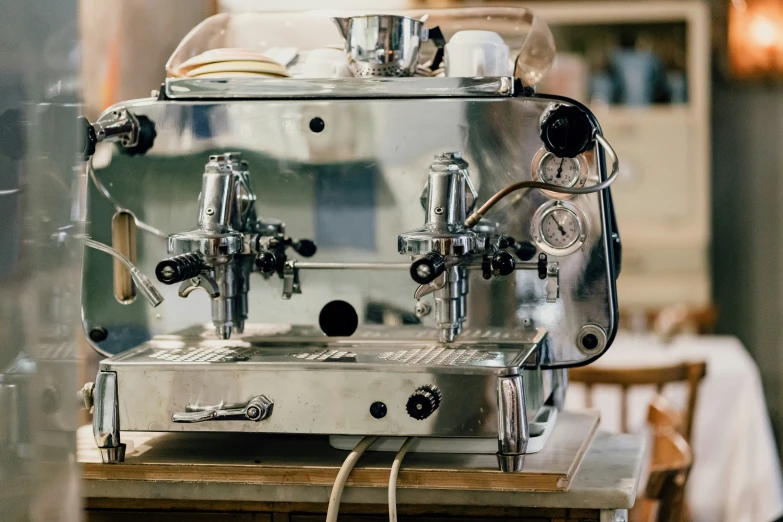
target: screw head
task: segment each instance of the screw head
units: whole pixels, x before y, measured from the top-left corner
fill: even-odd
[[[209,216],[210,216],[214,215],[215,211],[214,208],[210,207],[209,207],[205,209],[205,214]]]
[[[435,214],[440,215],[444,213],[444,208],[440,206],[439,206],[434,209]]]
[[[247,408],[246,413],[245,413],[247,418],[251,420],[255,420],[259,419],[261,415],[261,411],[259,407],[255,406],[251,406]]]

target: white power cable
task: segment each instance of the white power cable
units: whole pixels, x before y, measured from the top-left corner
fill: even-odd
[[[397,522],[397,507],[396,492],[397,480],[402,461],[416,437],[408,437],[405,441],[395,457],[391,469],[388,490],[389,522]]]
[[[345,485],[350,474],[355,465],[361,456],[371,445],[377,441],[378,436],[365,436],[354,448],[346,458],[339,471],[335,480],[331,493],[327,511],[326,522],[337,522],[337,518],[342,495]]]

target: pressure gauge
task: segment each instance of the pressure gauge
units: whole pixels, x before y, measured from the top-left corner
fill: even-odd
[[[541,250],[549,254],[560,256],[570,254],[581,248],[585,240],[587,231],[586,217],[580,209],[569,202],[557,201],[552,201],[541,206],[534,215],[532,225],[532,236]]]
[[[580,187],[584,185],[589,171],[584,153],[572,158],[564,157],[559,157],[543,148],[534,156],[531,168],[534,180],[562,187]],[[544,191],[551,197],[563,199],[571,196],[566,194]]]

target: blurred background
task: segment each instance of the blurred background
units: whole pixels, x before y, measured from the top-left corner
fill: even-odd
[[[581,1],[518,2],[540,15],[551,26],[559,53],[554,66],[537,90],[578,99],[594,111],[621,158],[621,175],[613,189],[623,246],[623,271],[618,284],[624,347],[626,356],[607,363],[608,367],[629,368],[641,361],[703,360],[708,364],[694,422],[695,453],[722,459],[721,467],[702,466],[698,476],[706,488],[734,473],[749,489],[764,481],[774,497],[763,518],[782,508],[778,451],[783,440],[783,213],[783,7],[781,0],[625,1],[599,2]],[[286,1],[216,0],[84,0],[69,2],[35,0],[26,11],[5,4],[12,15],[3,22],[0,88],[5,109],[33,102],[62,108],[41,118],[70,118],[80,111],[92,121],[112,103],[151,95],[165,77],[164,65],[178,43],[198,22],[218,12],[252,10],[364,9],[373,10],[477,5],[482,2],[379,0]],[[24,306],[44,315],[74,307],[74,272],[64,272],[52,285],[35,275],[35,250],[5,261],[10,249],[0,250],[0,276],[5,277],[2,311],[9,325]],[[71,383],[91,380],[94,367],[81,365],[81,359],[97,360],[85,342],[77,345],[74,331],[65,327],[44,337],[20,333],[21,342],[8,335],[1,362],[15,361],[19,348],[54,343],[68,348],[58,352]],[[619,413],[621,398],[576,384],[569,389],[572,408],[584,401],[602,409],[606,429],[632,429],[647,414],[644,394],[630,395],[628,419]],[[70,208],[49,207],[52,216],[39,217],[33,236],[46,241],[70,221]],[[3,172],[34,171],[35,162],[69,156],[60,150],[18,158]],[[46,164],[36,172],[54,176],[70,191],[79,178]],[[6,242],[19,243],[18,233],[31,223],[8,217],[20,226],[6,229]],[[57,310],[22,302],[24,295],[51,304],[53,293],[58,296]],[[729,515],[702,507],[702,520],[731,520]],[[78,253],[63,251],[63,268],[78,266]],[[65,458],[54,458],[65,477],[72,472]],[[72,317],[57,315],[55,324],[67,325]],[[721,450],[706,440],[724,436]],[[37,37],[13,27],[36,27]],[[0,379],[0,401],[8,389]],[[747,463],[740,472],[731,459]],[[693,500],[693,512],[700,512],[699,500]],[[30,266],[30,272],[19,272],[17,265]],[[33,122],[30,137],[40,130]],[[81,95],[81,111],[74,105]]]

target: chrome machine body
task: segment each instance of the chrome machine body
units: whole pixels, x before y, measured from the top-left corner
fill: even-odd
[[[531,437],[528,426],[545,407],[561,407],[567,367],[589,363],[609,347],[617,327],[616,277],[619,269],[619,244],[608,190],[567,195],[535,189],[515,192],[484,213],[476,209],[509,184],[539,179],[530,171],[533,158],[572,154],[585,171],[569,175],[568,187],[589,187],[608,179],[599,127],[588,110],[569,100],[537,95],[511,78],[357,78],[328,80],[168,79],[159,97],[128,102],[107,111],[97,123],[110,129],[113,119],[132,117],[138,122],[131,149],[98,144],[94,174],[115,202],[93,189],[90,194],[91,237],[110,243],[110,218],[120,204],[134,212],[138,224],[167,232],[167,239],[142,233],[131,257],[142,272],[156,273],[165,302],[153,310],[140,301],[121,305],[110,290],[116,275],[100,253],[86,252],[83,301],[84,326],[96,348],[106,355],[94,387],[85,391],[86,405],[95,404],[95,436],[107,463],[123,460],[119,430],[200,431],[481,438],[494,442],[501,470],[520,471]],[[581,150],[558,150],[558,133],[570,111],[577,111],[590,128]],[[557,166],[541,165],[542,173],[561,178]]]

